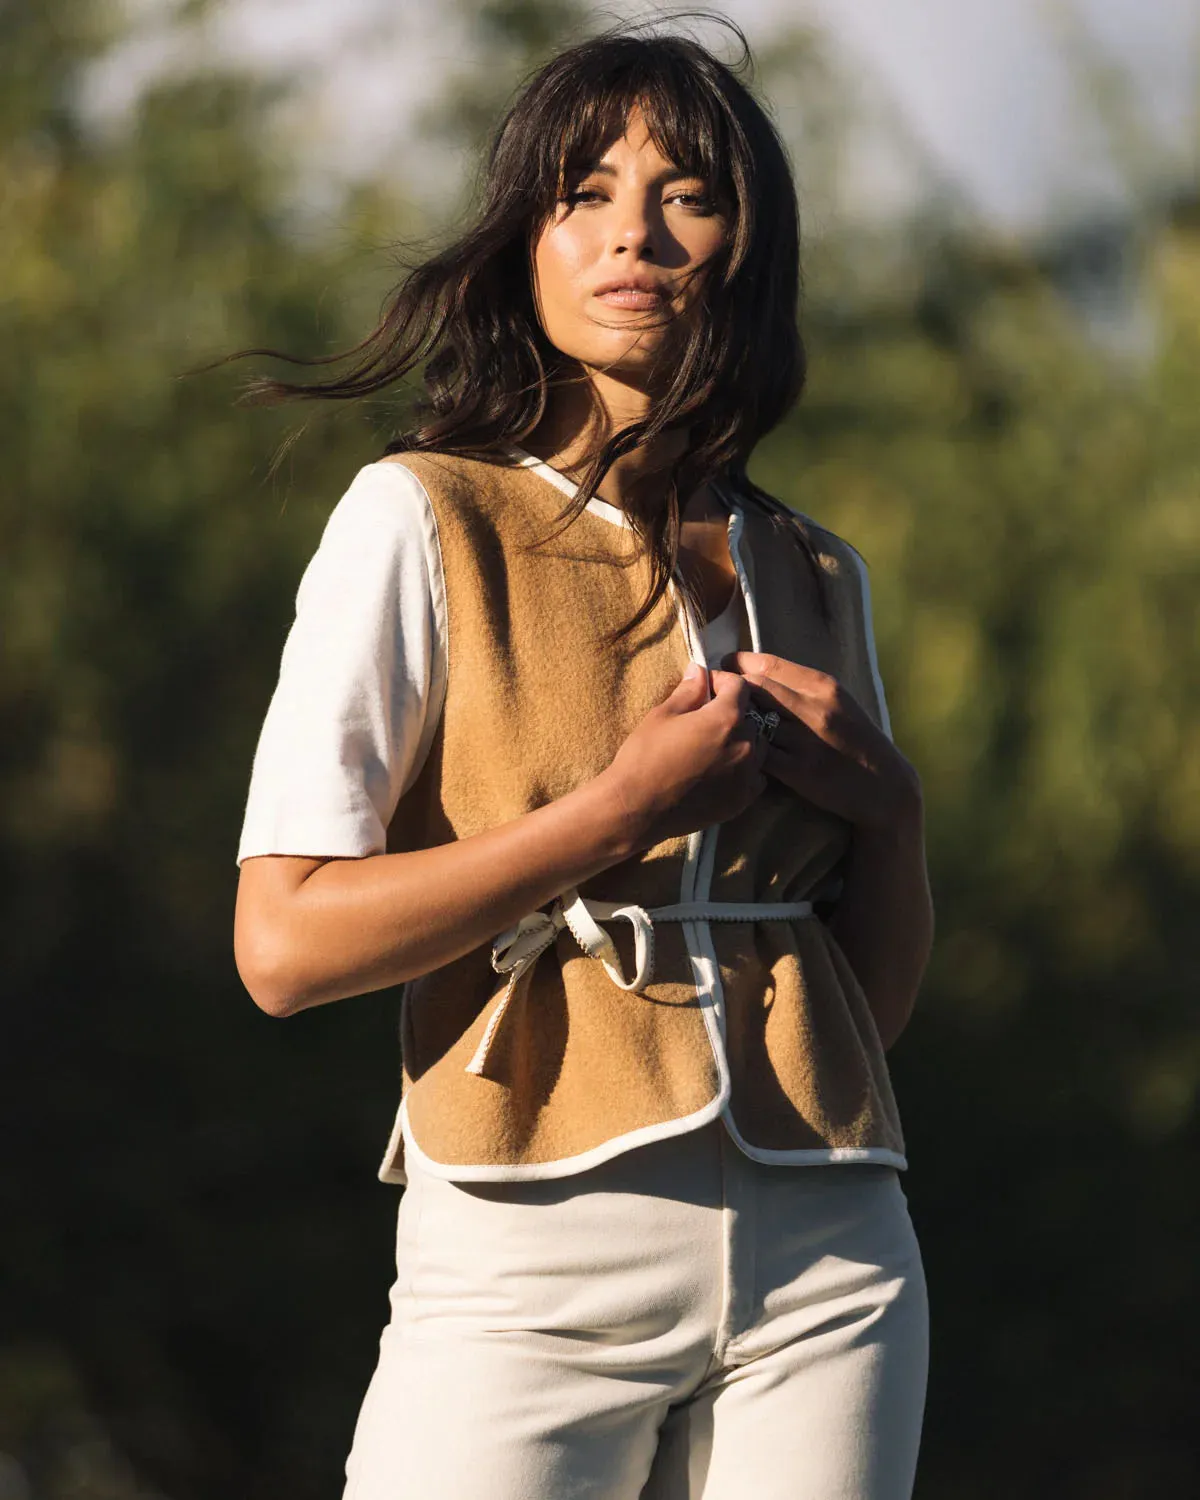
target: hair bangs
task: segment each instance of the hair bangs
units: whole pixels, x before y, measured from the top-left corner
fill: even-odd
[[[650,50],[614,47],[605,67],[597,68],[594,54],[589,65],[563,71],[546,91],[531,188],[537,218],[544,219],[573,184],[588,173],[624,134],[635,111],[640,113],[655,147],[681,171],[701,177],[727,210],[739,208],[729,129],[714,85],[690,59],[667,46]]]
[[[722,475],[800,546],[822,605],[826,603],[824,571],[803,519],[751,482],[745,468],[755,444],[785,416],[805,388],[806,358],[799,327],[799,211],[787,152],[770,118],[734,69],[690,36],[640,23],[620,26],[557,53],[528,81],[497,128],[485,163],[481,211],[452,244],[411,268],[391,295],[376,329],[350,351],[293,362],[318,366],[345,364],[337,374],[303,383],[263,377],[250,388],[260,399],[358,399],[382,392],[422,367],[424,391],[386,451],[443,451],[494,457],[536,430],[559,383],[578,378],[547,339],[537,308],[534,245],[561,201],[625,134],[636,111],[659,152],[681,172],[699,177],[732,230],[701,282],[696,317],[671,323],[661,356],[662,379],[648,414],[601,439],[582,467],[577,492],[560,518],[562,530],[584,508],[613,464],[623,455],[677,428],[687,429],[687,449],[626,502],[626,514],[653,562],[648,592],[618,637],[646,618],[670,585],[677,556],[680,508],[699,483]],[[748,64],[746,40],[732,20],[709,14],[739,40]]]

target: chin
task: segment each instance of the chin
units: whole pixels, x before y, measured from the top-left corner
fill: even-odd
[[[649,347],[641,345],[631,351],[627,341],[617,342],[602,348],[594,347],[576,356],[586,367],[632,385],[644,386],[653,379],[660,366],[661,340],[657,340]]]

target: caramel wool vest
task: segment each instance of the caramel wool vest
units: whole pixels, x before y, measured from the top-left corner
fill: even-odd
[[[829,885],[849,844],[849,826],[771,778],[765,791],[738,816],[654,846],[587,879],[492,941],[401,987],[401,1104],[379,1176],[403,1183],[406,1157],[437,1176],[462,1181],[569,1176],[644,1142],[696,1129],[719,1115],[746,1153],[771,1162],[874,1161],[905,1167],[903,1138],[880,1039],[862,989],[826,924],[810,913],[765,921],[762,906],[809,901]],[[601,635],[630,617],[648,589],[649,565],[614,507],[584,510],[556,540],[532,552],[521,546],[546,533],[564,500],[535,469],[503,456],[488,462],[433,453],[399,458],[425,488],[435,522],[444,573],[448,664],[444,705],[426,762],[398,804],[388,830],[388,851],[412,850],[467,837],[536,809],[602,772],[642,716],[674,690],[689,660],[704,661],[700,621],[676,582],[641,626],[613,647]],[[836,675],[885,732],[889,728],[874,666],[862,561],[845,542],[812,524],[833,603],[833,631],[819,618],[814,581],[802,555],[757,507],[723,487],[730,549],[746,610],[750,647]],[[686,919],[653,916],[683,902]]]

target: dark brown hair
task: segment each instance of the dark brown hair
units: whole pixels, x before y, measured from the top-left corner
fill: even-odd
[[[534,301],[532,246],[565,192],[623,135],[630,112],[639,107],[656,147],[683,170],[701,176],[730,219],[730,235],[706,265],[690,317],[673,320],[661,368],[669,371],[645,420],[615,431],[584,466],[578,492],[556,516],[556,529],[535,546],[558,534],[581,512],[616,458],[668,431],[686,428],[690,437],[684,454],[628,497],[625,514],[651,560],[651,588],[636,614],[613,636],[617,639],[646,617],[665,592],[677,561],[681,500],[709,478],[723,479],[795,539],[812,571],[822,614],[829,616],[818,555],[801,517],[749,481],[745,468],[756,443],[778,423],[803,392],[806,360],[797,322],[800,281],[798,208],[789,163],[777,131],[737,74],[748,71],[751,56],[742,30],[722,16],[705,15],[735,33],[742,57],[729,66],[689,35],[657,31],[662,21],[621,26],[559,52],[529,80],[495,132],[483,173],[481,210],[457,241],[410,270],[388,299],[378,326],[356,347],[337,355],[291,362],[313,366],[343,364],[341,373],[303,383],[261,376],[246,388],[249,400],[356,399],[380,392],[423,364],[425,392],[409,425],[385,451],[437,451],[492,458],[533,431],[544,413],[550,388],[565,364],[541,328]]]

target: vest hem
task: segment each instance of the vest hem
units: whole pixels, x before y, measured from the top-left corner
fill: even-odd
[[[728,1101],[727,1091],[723,1090],[706,1105],[691,1114],[621,1134],[583,1152],[545,1162],[484,1164],[480,1163],[458,1164],[440,1162],[427,1155],[416,1142],[407,1110],[407,1100],[400,1106],[400,1117],[405,1159],[426,1174],[442,1180],[472,1182],[546,1180],[579,1174],[637,1147],[689,1133],[719,1118]],[[396,1177],[382,1177],[384,1181],[398,1181]]]
[[[721,1112],[722,1122],[736,1145],[745,1155],[758,1162],[783,1165],[809,1165],[863,1163],[888,1165],[900,1170],[908,1170],[908,1161],[904,1154],[883,1146],[841,1147],[831,1146],[815,1148],[775,1149],[754,1146],[743,1137],[727,1104]]]
[[[896,1140],[900,1150],[882,1144],[839,1146],[828,1143],[833,1131],[819,1132],[806,1125],[798,1110],[794,1121],[798,1138],[827,1143],[803,1148],[773,1149],[751,1145],[740,1133],[732,1114],[733,1081],[727,1032],[740,1013],[731,1015],[713,926],[706,915],[682,920],[682,935],[688,959],[687,971],[695,993],[715,1076],[695,1076],[701,1067],[708,1073],[707,1057],[692,1074],[693,1083],[713,1089],[709,1101],[689,1114],[630,1129],[620,1129],[652,1111],[644,1106],[607,1122],[594,1118],[590,1123],[598,1135],[606,1129],[618,1132],[589,1149],[547,1161],[530,1161],[528,1150],[504,1141],[504,1128],[478,1132],[471,1154],[480,1153],[484,1159],[459,1163],[438,1161],[426,1154],[416,1142],[406,1099],[399,1102],[385,1156],[376,1171],[380,1182],[407,1184],[406,1156],[413,1172],[451,1182],[516,1182],[565,1178],[586,1172],[640,1146],[682,1137],[719,1119],[735,1147],[746,1157],[757,1162],[800,1166],[836,1163],[876,1163],[900,1170],[907,1167],[901,1130],[890,1108],[875,1112],[875,1126],[856,1133]],[[777,622],[783,646],[791,637],[791,626],[784,630],[783,597],[765,586],[780,590],[791,575],[767,565],[761,573],[764,613],[760,620],[755,577],[754,528],[747,526],[747,512],[734,492],[717,491],[729,507],[727,534],[730,556],[741,594],[751,652],[762,652],[764,628],[772,645]],[[469,580],[476,577],[463,561],[463,549],[475,545],[476,533],[469,524],[474,509],[461,524],[448,524],[456,512],[439,490],[433,482],[427,488],[414,469],[413,475],[426,494],[443,572],[447,669],[444,695],[450,702],[449,621],[453,603],[450,588],[460,573]],[[861,650],[865,633],[867,657],[863,701],[868,702],[874,692],[881,717],[885,715],[870,629],[869,602],[865,596],[866,572],[856,554],[853,565],[847,560],[842,570],[847,574],[847,609],[855,604],[848,590],[855,581],[861,593],[857,617],[846,622],[845,637],[830,660],[847,662],[847,671],[858,672],[851,648]],[[714,823],[689,834],[679,874],[679,904],[710,901],[718,848],[727,836],[725,823]],[[704,666],[706,657],[703,626],[677,569],[668,581],[676,628],[681,633],[688,658]],[[524,450],[513,449],[514,473],[529,473],[537,481],[569,495],[578,492],[574,482]],[[593,497],[586,508],[603,521],[625,521],[622,512]],[[495,521],[498,501],[489,489],[479,507],[479,526]],[[441,1134],[435,1093],[426,1128],[432,1144]],[[555,1096],[554,1110],[569,1117],[573,1100],[569,1089]],[[457,784],[443,772],[441,792],[444,799],[448,783],[458,796]],[[401,1029],[404,1033],[406,990],[401,1001]],[[502,563],[504,535],[496,531]],[[449,545],[444,559],[442,553],[443,529]],[[439,789],[431,783],[429,796],[437,798]],[[463,791],[459,800],[469,806],[469,797]],[[522,1109],[514,1108],[514,1118],[521,1119]],[[704,1045],[695,1037],[702,1056]],[[446,717],[443,703],[440,722]]]

